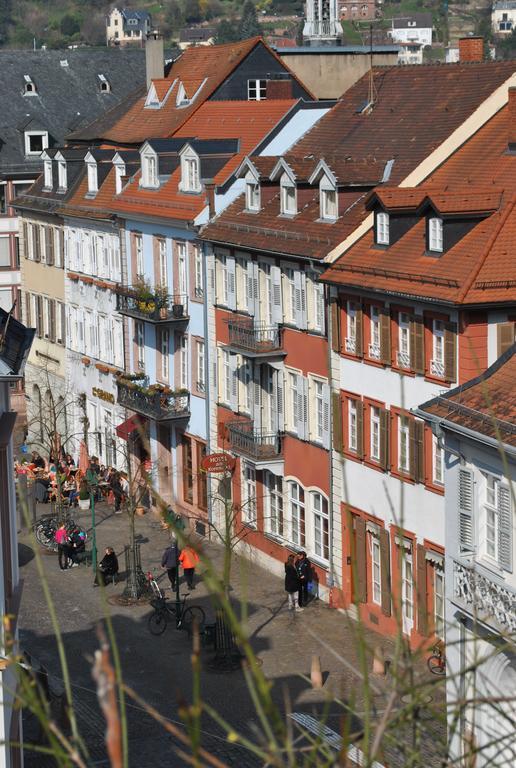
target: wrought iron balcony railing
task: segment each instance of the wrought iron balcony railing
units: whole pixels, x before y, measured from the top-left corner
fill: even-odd
[[[236,454],[241,454],[256,461],[276,459],[282,455],[282,442],[279,432],[269,432],[262,430],[256,430],[252,421],[251,420],[228,422],[227,427],[230,447]]]
[[[229,336],[229,346],[240,349],[247,354],[265,356],[268,354],[277,354],[282,352],[282,334],[281,330],[277,325],[269,326],[262,324],[255,324],[251,318],[231,319],[227,320]]]
[[[471,614],[482,620],[487,621],[491,618],[495,620],[502,630],[512,633],[516,633],[516,592],[509,587],[500,585],[477,571],[474,566],[466,566],[454,560],[454,595],[461,601]]]
[[[117,309],[121,314],[149,322],[159,324],[184,322],[188,320],[188,295],[181,294],[171,295],[165,302],[157,296],[152,295],[143,297],[131,292],[131,288],[124,288],[117,294]]]
[[[118,404],[157,421],[165,421],[188,418],[190,413],[190,393],[183,390],[175,392],[149,387],[146,379],[139,379],[131,382],[120,378],[117,383],[118,389]]]

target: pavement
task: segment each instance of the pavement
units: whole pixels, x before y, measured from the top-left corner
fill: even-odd
[[[315,600],[301,613],[291,614],[287,609],[282,580],[235,553],[232,570],[232,599],[245,605],[245,626],[266,679],[271,682],[273,699],[284,716],[287,709],[321,718],[322,710],[327,710],[326,725],[340,733],[344,714],[341,701],[353,708],[352,730],[360,733],[364,711],[372,712],[374,721],[379,723],[387,706],[392,706],[391,721],[405,706],[399,696],[389,703],[394,684],[391,675],[370,677],[369,695],[364,684],[361,647],[367,646],[367,670],[372,671],[372,649],[381,644],[387,660],[394,657],[393,642],[361,627],[347,615]],[[151,636],[146,623],[152,609],[147,603],[125,606],[116,602],[126,583],[122,580],[106,588],[107,604],[116,636],[125,681],[168,720],[182,727],[177,708],[182,701],[191,701],[191,642],[186,632],[177,631],[171,624],[161,637]],[[89,749],[91,765],[109,765],[104,748],[104,723],[91,674],[92,657],[98,646],[96,627],[103,619],[105,607],[100,589],[94,589],[92,569],[85,564],[61,573],[55,556],[37,546],[57,612],[68,660],[79,727]],[[34,540],[27,531],[19,532],[21,573],[24,587],[19,619],[21,647],[49,671],[52,690],[62,689],[62,679],[53,629],[36,565]],[[422,659],[413,661],[416,678],[425,687],[424,700],[416,718],[399,723],[383,757],[385,765],[402,767],[408,763],[403,746],[421,740],[421,765],[432,768],[443,764],[445,736],[444,680],[430,676]],[[209,665],[214,652],[203,648],[201,684],[203,700],[248,738],[262,731],[242,671],[214,672]],[[130,768],[156,768],[186,765],[175,752],[177,741],[139,707],[131,703],[128,707]],[[137,540],[140,544],[143,570],[159,574],[162,587],[169,586],[166,574],[160,567],[161,554],[170,537],[151,512],[136,521]],[[262,765],[248,749],[228,741],[221,727],[205,716],[202,723],[202,745],[227,766],[251,768]],[[124,569],[123,547],[129,537],[129,522],[125,514],[115,516],[106,504],[97,505],[97,543],[100,554],[106,546],[113,546]],[[214,621],[214,608],[200,572],[196,587],[188,600],[203,607],[209,621]],[[312,654],[320,658],[324,684],[321,690],[312,689],[309,679]],[[24,768],[45,768],[55,762],[27,749]],[[221,568],[222,551],[218,543],[202,540],[203,551]],[[24,716],[24,731],[27,742],[35,736],[35,724],[29,712]],[[89,530],[89,514],[76,510],[73,517]],[[49,511],[41,504],[37,515]]]

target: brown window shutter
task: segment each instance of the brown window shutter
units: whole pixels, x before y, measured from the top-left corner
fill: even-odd
[[[50,242],[52,231],[50,227],[46,226],[43,229],[43,235],[45,243],[45,253],[46,263],[50,265],[54,262],[51,259],[50,246]]]
[[[47,239],[46,243],[46,247],[47,263],[50,265],[54,265],[55,261],[54,244],[54,227],[47,227],[46,230]]]
[[[63,302],[61,305],[61,338],[63,346],[66,346],[66,318],[65,305]]]
[[[367,578],[366,569],[367,565],[366,556],[366,522],[361,518],[355,517],[355,549],[354,556],[352,557],[354,569],[355,602],[366,602],[367,596]]]
[[[55,300],[51,299],[49,302],[49,339],[54,343],[56,339],[56,305]]]
[[[343,429],[342,406],[341,396],[339,392],[332,392],[332,405],[333,427],[333,438],[332,443],[335,450],[342,453],[343,447]]]
[[[36,309],[37,313],[36,322],[36,332],[38,337],[41,338],[43,334],[43,312],[42,303],[43,305],[42,297],[36,294]]]
[[[389,532],[384,529],[380,529],[380,537],[381,581],[381,602],[382,612],[387,616],[391,616],[391,592],[390,569],[390,541]]]
[[[31,315],[31,306],[30,293],[26,292],[25,295],[25,324],[27,327],[31,327],[32,320]]]
[[[26,221],[23,221],[22,225],[23,239],[23,254],[26,259],[29,257],[28,230],[28,226]]]
[[[332,344],[332,350],[339,353],[341,348],[340,343],[340,302],[336,298],[331,301],[331,322]]]
[[[449,381],[456,381],[456,324],[452,323],[448,323],[445,325],[444,346],[445,378]]]
[[[33,255],[34,261],[40,262],[41,258],[40,247],[40,226],[36,224],[32,227],[33,235],[33,239],[34,251]]]
[[[362,357],[363,355],[363,311],[361,305],[358,305],[356,312],[356,345],[355,352],[357,356]]]
[[[380,464],[383,469],[387,470],[389,466],[389,446],[390,424],[390,412],[385,409],[380,409]]]
[[[497,325],[497,355],[498,357],[505,353],[515,341],[515,322],[505,322]]]
[[[60,256],[60,262],[61,268],[64,268],[65,264],[65,234],[64,229],[61,229],[60,232],[59,240]]]
[[[417,482],[424,482],[424,426],[423,422],[411,419],[409,423],[410,460],[410,478]]]
[[[428,635],[428,617],[427,594],[427,564],[425,554],[425,546],[418,544],[416,550],[417,561],[416,572],[416,584],[417,606],[418,628],[420,634],[424,636]]]
[[[411,367],[416,373],[425,374],[424,342],[424,327],[423,318],[419,316],[414,316],[411,321],[410,327],[411,341]]]
[[[364,411],[363,404],[361,400],[356,400],[357,421],[357,425],[356,429],[357,433],[357,455],[362,459],[364,455],[364,442],[363,415]]]
[[[380,312],[380,332],[381,354],[381,360],[384,364],[391,365],[391,321],[389,309],[383,307]]]

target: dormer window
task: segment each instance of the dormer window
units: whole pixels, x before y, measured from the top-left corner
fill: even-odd
[[[320,183],[320,216],[322,220],[331,221],[335,221],[338,215],[337,196],[337,192],[334,186],[326,176],[323,176]]]
[[[249,172],[246,176],[246,208],[248,211],[257,212],[260,210],[260,187],[258,182],[252,173]]]
[[[66,191],[67,187],[67,169],[65,160],[58,160],[58,189],[62,192]]]
[[[28,156],[40,156],[44,150],[48,148],[48,132],[44,131],[26,131],[24,136],[25,138],[25,154]]]
[[[98,183],[97,164],[94,162],[88,162],[87,165],[88,191],[88,195],[95,195],[98,191]]]
[[[176,106],[186,106],[191,102],[187,96],[184,86],[182,82],[180,82],[178,88],[176,98]]]
[[[45,159],[44,164],[44,188],[51,191],[53,184],[52,159]]]
[[[122,163],[115,163],[115,190],[116,194],[120,194],[122,190],[122,186],[123,184],[122,180],[125,173],[125,165]]]
[[[389,226],[390,228],[389,215],[385,212],[379,212],[376,216],[376,244],[387,245],[389,244]]]
[[[437,252],[443,252],[443,220],[438,217],[433,217],[429,219],[428,228],[428,247],[430,251]]]
[[[102,93],[108,93],[111,91],[111,87],[109,82],[106,77],[102,74],[99,74],[98,76],[100,83],[99,82],[101,94]]]
[[[35,84],[29,75],[24,75],[24,95],[36,95],[37,91]]]
[[[283,174],[280,184],[281,204],[281,214],[292,216],[296,214],[297,212],[296,189],[294,184],[286,174]]]
[[[191,150],[181,156],[181,175],[180,190],[184,192],[200,192],[200,183],[199,160],[198,156]]]
[[[148,188],[157,188],[159,185],[157,158],[155,154],[142,155],[142,186]]]

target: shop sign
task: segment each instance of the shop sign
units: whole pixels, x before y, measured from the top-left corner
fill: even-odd
[[[93,395],[104,401],[108,402],[115,405],[115,398],[113,394],[98,388],[94,387],[92,390]]]
[[[225,453],[215,453],[205,456],[201,461],[201,466],[204,471],[208,473],[218,473],[231,472],[235,469],[236,462],[235,458]]]

